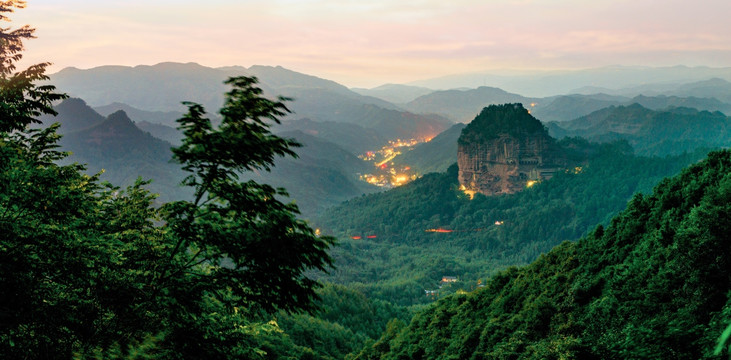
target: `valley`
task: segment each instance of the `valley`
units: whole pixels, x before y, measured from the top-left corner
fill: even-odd
[[[0,5],[0,111],[0,360],[177,360],[181,359],[264,360],[642,360],[731,360],[731,44],[728,40],[730,2],[714,0],[682,1],[437,1],[159,1],[7,0]]]
[[[632,97],[574,94],[535,99],[488,88],[427,92],[406,88],[417,97],[405,105],[371,97],[362,88],[356,93],[337,83],[277,67],[202,69],[199,65],[167,63],[139,69],[123,69],[126,77],[135,78],[135,71],[153,71],[162,85],[175,82],[175,87],[165,89],[170,97],[190,98],[212,105],[219,100],[194,95],[198,85],[182,86],[189,78],[214,90],[213,81],[234,73],[256,74],[267,97],[288,96],[292,112],[269,126],[275,135],[297,142],[296,157],[276,157],[272,169],[236,173],[240,180],[269,184],[288,192],[277,197],[297,205],[300,217],[316,230],[316,236],[337,238],[337,245],[329,249],[334,267],[306,273],[308,277],[320,281],[318,312],[298,315],[282,311],[269,314],[279,330],[255,338],[256,346],[274,357],[300,357],[307,353],[317,359],[358,359],[412,357],[419,352],[440,359],[439,347],[460,354],[474,351],[476,345],[447,343],[428,344],[430,313],[446,311],[455,328],[482,344],[493,344],[490,357],[505,353],[504,344],[476,333],[489,324],[471,325],[464,311],[491,312],[487,317],[502,318],[492,307],[470,308],[475,301],[501,301],[498,294],[523,276],[546,276],[541,269],[559,266],[586,292],[593,294],[592,280],[574,280],[578,268],[570,260],[575,252],[590,252],[592,239],[610,240],[601,231],[612,232],[638,198],[650,198],[668,186],[666,179],[703,160],[710,151],[731,144],[730,118],[719,110],[728,106],[717,99],[659,95]],[[60,149],[72,153],[63,163],[88,163],[87,171],[120,186],[134,185],[138,177],[153,180],[146,187],[157,194],[157,207],[171,201],[191,199],[195,194],[179,186],[184,177],[170,149],[181,145],[185,137],[176,127],[183,113],[175,105],[156,106],[119,91],[133,91],[119,86],[91,95],[86,78],[116,79],[104,69],[66,71],[50,78],[76,97],[56,104],[57,117],[42,117],[44,127],[59,121]],[[557,343],[574,346],[559,330],[555,336],[539,337],[522,352],[539,354]],[[531,324],[563,321],[522,314],[519,318]],[[554,311],[556,300],[531,300],[524,301]],[[605,341],[588,325],[581,325],[585,335]],[[205,114],[213,124],[222,122],[220,114]],[[576,308],[557,312],[586,316]],[[166,72],[174,70],[177,81],[165,80]],[[591,351],[571,347],[576,354]]]

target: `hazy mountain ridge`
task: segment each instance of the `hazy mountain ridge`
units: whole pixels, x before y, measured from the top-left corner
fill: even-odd
[[[394,164],[398,166],[409,166],[418,174],[424,174],[432,172],[445,172],[453,164],[457,162],[457,142],[463,129],[467,126],[462,123],[458,123],[433,138],[428,142],[422,143],[415,146],[413,150],[396,156],[393,160]]]
[[[169,127],[176,127],[177,123],[176,120],[182,117],[183,112],[175,111],[148,111],[139,109],[124,103],[115,102],[108,105],[94,107],[94,110],[103,116],[107,116],[112,113],[117,111],[122,110],[136,123],[144,121],[165,125]]]
[[[62,150],[72,151],[72,155],[66,160],[88,164],[90,174],[105,169],[103,179],[124,186],[131,184],[139,175],[144,179],[152,179],[151,190],[161,195],[161,200],[168,201],[188,196],[190,192],[178,185],[184,176],[180,166],[172,162],[171,143],[157,138],[140,128],[145,128],[168,134],[174,140],[180,141],[180,134],[177,129],[144,121],[134,124],[123,110],[116,111],[105,118],[98,114],[81,99],[68,99],[55,106],[60,115],[44,122],[61,121],[61,129],[67,128],[66,123],[85,124],[80,130],[66,132],[60,143]],[[281,158],[275,159],[276,167],[272,172],[247,175],[267,183],[285,187],[290,193],[289,201],[293,200],[300,204],[303,215],[309,217],[329,206],[352,197],[378,190],[357,180],[357,173],[370,170],[371,166],[339,146],[324,139],[308,135],[301,131],[281,131],[280,136],[295,138],[306,146],[294,150],[299,154],[299,159]]]
[[[286,120],[272,128],[275,133],[285,132],[298,130],[302,132],[334,143],[356,155],[362,154],[368,151],[372,151],[378,149],[387,143],[390,138],[380,134],[376,131],[372,129],[363,127],[357,124],[340,122],[326,122],[314,121],[306,118],[295,120]]]
[[[534,71],[518,71],[502,70],[500,75],[495,72],[460,74],[410,82],[406,85],[420,86],[435,89],[452,89],[461,87],[474,88],[481,86],[499,87],[507,91],[535,97],[542,97],[581,92],[587,94],[602,92],[615,95],[628,95],[619,93],[614,93],[612,89],[623,89],[639,86],[643,84],[672,84],[670,89],[679,84],[703,81],[713,78],[718,78],[731,81],[731,67],[713,68],[700,66],[696,67],[681,66],[663,67],[615,66],[578,70]],[[643,92],[637,92],[628,96],[637,96]],[[577,91],[582,88],[586,90]]]
[[[404,104],[414,100],[419,97],[433,92],[434,90],[428,88],[398,84],[385,84],[371,89],[359,88],[351,88],[351,90],[360,94],[363,95],[375,97],[396,104]]]
[[[69,68],[51,75],[51,80],[60,90],[85,99],[96,106],[115,103],[122,103],[141,110],[160,112],[184,112],[181,100],[202,103],[213,118],[222,104],[223,95],[227,88],[222,82],[231,76],[242,75],[258,76],[263,92],[271,97],[280,95],[294,99],[286,105],[294,112],[287,119],[308,118],[318,121],[334,121],[355,123],[368,128],[372,128],[384,135],[409,138],[423,136],[419,128],[430,128],[427,132],[432,136],[448,127],[449,121],[441,117],[411,114],[403,111],[397,106],[383,100],[358,94],[335,82],[279,67],[266,66],[210,68],[196,64],[163,63],[151,66],[121,67],[101,67],[85,70]],[[147,121],[155,122],[148,117]]]
[[[57,116],[45,115],[39,118],[45,126],[49,125],[56,122],[60,123],[59,133],[64,134],[88,128],[102,123],[106,118],[101,115],[88,106],[84,100],[77,98],[68,98],[57,105],[53,108],[58,112]]]
[[[498,88],[481,86],[479,88],[467,90],[450,90],[436,91],[418,98],[406,104],[405,107],[414,112],[438,114],[459,122],[469,122],[485,107],[489,105],[508,103],[523,103],[527,105],[533,102],[537,102],[541,99],[533,98],[528,98],[521,95],[510,93]]]
[[[719,112],[700,111],[688,108],[674,108],[658,111],[648,109],[637,103],[627,106],[612,106],[571,121],[548,124],[549,131],[554,137],[579,136],[595,141],[612,141],[624,138],[634,147],[638,154],[655,155],[661,156],[693,150],[702,147],[710,148],[731,146],[731,118]]]
[[[275,158],[275,165],[271,172],[248,173],[244,175],[261,183],[266,183],[276,187],[284,187],[290,195],[290,200],[295,200],[305,218],[311,218],[325,209],[348,199],[368,193],[379,191],[376,187],[358,180],[357,174],[366,172],[372,169],[372,165],[363,161],[348,151],[335,144],[315,136],[310,135],[298,130],[277,133],[279,137],[292,138],[304,146],[294,149],[299,158]]]
[[[138,128],[122,110],[111,114],[103,121],[93,126],[78,131],[66,133],[59,143],[62,150],[70,151],[72,155],[68,157],[67,162],[77,162],[88,165],[88,172],[95,173],[104,170],[103,179],[117,185],[124,186],[131,185],[138,177],[154,180],[148,187],[154,192],[159,194],[162,201],[168,201],[186,198],[192,193],[187,189],[180,187],[179,183],[184,176],[180,166],[172,162],[171,144],[167,142],[156,138]],[[62,114],[69,110],[56,109]]]
[[[457,122],[469,122],[484,107],[489,105],[515,102],[522,103],[530,110],[532,115],[545,122],[554,121],[565,121],[572,120],[609,106],[629,105],[636,103],[655,110],[660,110],[672,107],[688,107],[712,111],[731,112],[731,103],[723,102],[709,95],[724,95],[722,91],[716,93],[696,91],[680,92],[669,90],[668,94],[676,93],[678,95],[668,95],[653,93],[653,95],[638,95],[632,97],[599,93],[562,95],[543,98],[531,98],[516,94],[512,94],[497,88],[480,87],[476,89],[436,91],[416,99],[403,106],[415,112],[440,114]],[[687,89],[697,89],[689,83]],[[688,94],[707,95],[704,97],[693,96]],[[731,94],[731,82],[728,90]]]
[[[222,82],[232,74],[193,63],[184,64],[167,62],[151,66],[141,65],[133,67],[113,66],[105,66],[84,70],[73,68],[67,68],[50,75],[51,81],[59,90],[84,99],[93,106],[101,106],[118,102],[149,111],[186,111],[180,101],[191,101],[203,104],[207,109],[218,109],[222,104],[222,95],[227,89]]]

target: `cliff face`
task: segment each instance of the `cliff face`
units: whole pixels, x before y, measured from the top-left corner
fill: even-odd
[[[459,139],[458,152],[459,181],[465,190],[491,195],[518,192],[533,182],[551,178],[556,171],[566,167],[566,160],[560,148],[539,121],[531,116],[519,103],[486,107],[463,131]]]

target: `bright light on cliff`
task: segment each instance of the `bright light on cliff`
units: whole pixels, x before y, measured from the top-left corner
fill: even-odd
[[[461,184],[459,190],[460,190],[464,192],[465,194],[469,196],[470,200],[474,199],[474,198],[476,191],[467,189],[464,184]]]

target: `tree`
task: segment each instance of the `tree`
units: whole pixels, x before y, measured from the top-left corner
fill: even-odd
[[[278,309],[294,312],[309,310],[318,284],[304,275],[309,270],[326,271],[332,262],[327,252],[334,239],[317,237],[309,226],[296,218],[297,206],[277,200],[287,192],[250,181],[238,182],[241,171],[272,168],[275,155],[293,155],[294,142],[274,136],[268,130],[269,124],[287,111],[281,99],[274,101],[263,98],[254,78],[234,78],[223,110],[223,124],[214,128],[200,105],[189,104],[190,110],[180,122],[187,139],[174,152],[176,158],[190,174],[184,183],[195,188],[195,199],[153,207],[155,196],[144,188],[148,181],[139,180],[126,190],[99,181],[98,175],[86,175],[84,165],[57,165],[67,154],[57,150],[57,124],[45,129],[29,129],[41,114],[54,114],[52,102],[65,97],[49,85],[37,87],[36,82],[46,79],[46,62],[15,73],[15,63],[21,58],[22,40],[32,38],[33,30],[27,26],[14,30],[0,28],[0,254],[0,354],[13,359],[60,359],[97,357],[210,358],[261,358],[257,335],[280,333],[276,323],[269,322],[268,312]],[[0,1],[0,15],[25,6],[23,1]]]
[[[221,110],[223,120],[218,128],[214,128],[201,105],[188,102],[189,112],[178,121],[185,137],[181,146],[173,149],[174,157],[190,175],[182,183],[195,188],[193,200],[168,203],[162,209],[166,232],[175,240],[170,257],[179,257],[177,274],[184,274],[185,299],[197,299],[180,305],[192,313],[206,302],[212,302],[227,310],[269,313],[278,309],[294,312],[311,309],[317,283],[304,275],[309,270],[327,271],[333,263],[326,250],[335,242],[331,237],[318,237],[306,223],[296,218],[297,205],[283,203],[277,198],[287,195],[286,191],[251,181],[238,181],[242,171],[270,170],[276,155],[296,155],[289,147],[298,146],[294,141],[278,137],[269,132],[270,121],[279,122],[278,118],[288,111],[281,98],[275,101],[264,98],[255,77],[234,77],[225,82],[233,87],[225,96],[225,104]],[[203,349],[209,347],[198,337],[177,343],[186,347],[180,352],[200,354],[194,348]],[[188,337],[191,319],[181,319],[177,322],[183,326],[181,336]]]
[[[63,99],[65,95],[54,93],[55,87],[50,85],[40,86],[35,85],[36,81],[49,80],[44,71],[51,63],[42,63],[31,66],[24,70],[16,72],[16,63],[22,58],[23,40],[33,38],[34,29],[27,25],[18,29],[0,28],[0,96],[2,100],[0,107],[0,132],[7,132],[15,130],[22,130],[31,123],[41,123],[35,118],[44,114],[56,114],[51,105],[53,101]],[[12,12],[14,8],[25,8],[25,1],[11,0],[7,1],[0,1],[0,20],[9,21],[8,17],[4,14]]]

